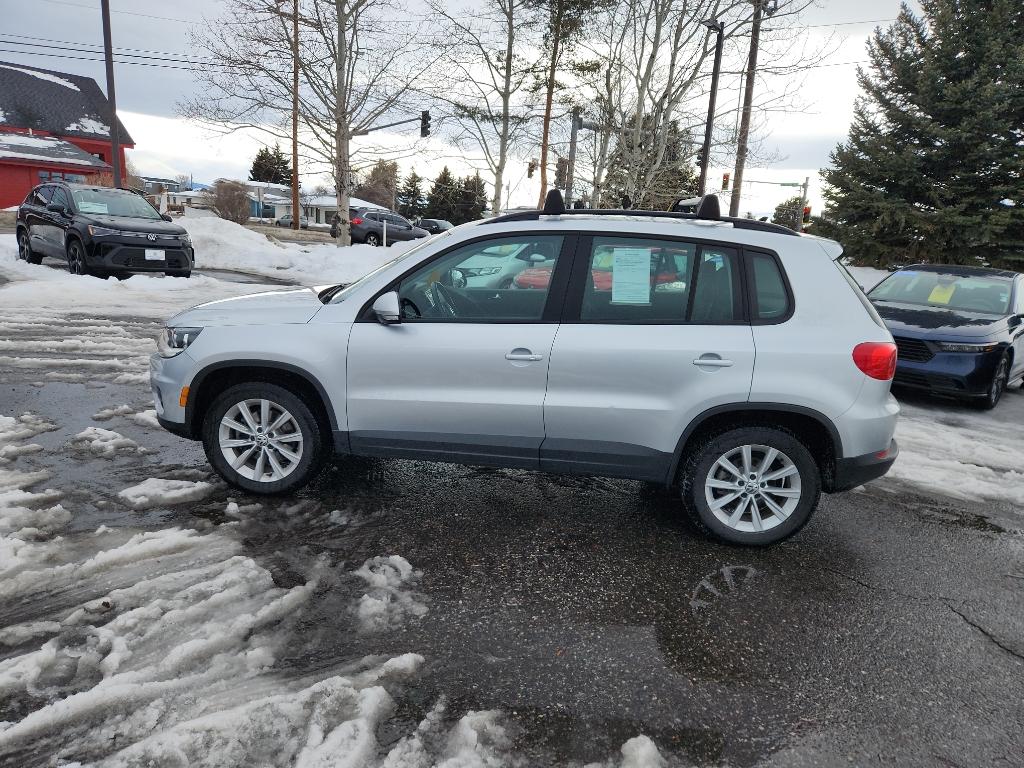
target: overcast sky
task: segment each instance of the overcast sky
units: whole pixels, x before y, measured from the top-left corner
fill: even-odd
[[[803,110],[771,114],[765,127],[764,155],[773,158],[768,167],[747,169],[746,178],[755,181],[800,181],[811,176],[811,200],[817,211],[821,206],[818,170],[828,164],[829,151],[846,135],[856,94],[855,63],[865,60],[865,43],[874,26],[888,24],[899,11],[899,0],[819,0],[819,6],[808,10],[800,22],[808,27],[802,33],[812,45],[833,34],[833,52],[824,65],[806,72],[800,92]],[[192,174],[197,181],[209,181],[219,176],[245,177],[260,141],[250,136],[217,137],[176,117],[175,104],[193,95],[197,87],[193,72],[168,66],[142,66],[161,62],[138,58],[139,65],[117,64],[115,73],[119,113],[137,145],[130,157],[144,175]],[[102,32],[98,0],[0,0],[4,31],[0,33],[0,60],[20,63],[94,77],[105,91],[105,74],[102,59]],[[153,0],[111,0],[113,45],[133,49],[141,56],[190,53],[189,32],[196,24],[213,23],[225,6],[220,0],[177,0],[173,3]],[[765,214],[793,191],[770,184],[745,184],[742,210]],[[432,156],[416,161],[416,171],[432,177],[446,161],[457,173],[469,170],[452,159],[452,149],[432,140]],[[537,194],[532,182],[520,177],[526,170],[511,170],[511,205],[533,204]],[[737,97],[736,85],[723,76],[723,100]],[[711,180],[719,180],[723,169],[714,170]]]

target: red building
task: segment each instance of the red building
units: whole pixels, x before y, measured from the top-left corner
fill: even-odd
[[[0,209],[20,204],[31,189],[40,182],[55,178],[63,178],[73,181],[93,181],[112,172],[110,137],[111,112],[109,103],[93,79],[19,64],[0,62]],[[122,176],[126,174],[124,150],[135,144],[118,120]]]

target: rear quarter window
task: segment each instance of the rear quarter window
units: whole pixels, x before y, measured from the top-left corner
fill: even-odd
[[[753,322],[769,323],[786,318],[792,312],[792,301],[778,262],[769,254],[750,253],[750,260],[752,283],[752,318]]]

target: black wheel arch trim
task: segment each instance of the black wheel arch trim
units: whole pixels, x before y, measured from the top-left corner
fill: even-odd
[[[305,369],[291,364],[273,360],[244,358],[223,361],[211,364],[201,369],[192,379],[189,385],[189,395],[185,410],[185,429],[196,439],[199,427],[195,422],[195,405],[204,381],[211,374],[217,371],[234,368],[264,368],[284,371],[297,375],[309,383],[314,388],[321,399],[329,421],[329,432],[338,431],[337,420],[331,399],[322,383]]]
[[[726,404],[713,407],[702,412],[690,422],[678,440],[665,482],[667,487],[672,485],[682,458],[682,451],[690,437],[709,419],[725,413],[751,411],[764,411],[790,413],[811,418],[825,428],[833,442],[834,457],[838,462],[843,456],[843,446],[839,432],[832,420],[820,412],[810,408],[798,405],[762,402],[747,401]]]

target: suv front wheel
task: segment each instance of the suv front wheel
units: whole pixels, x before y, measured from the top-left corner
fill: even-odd
[[[757,546],[771,544],[791,536],[806,524],[817,506],[821,489],[820,470],[805,445],[789,432],[771,427],[740,427],[709,437],[693,450],[681,471],[680,485],[683,501],[692,522],[700,529],[717,537],[734,543]]]
[[[289,492],[311,481],[320,469],[324,454],[323,437],[319,423],[306,402],[279,385],[256,382],[232,386],[219,396],[206,412],[202,430],[205,452],[211,464],[228,483],[243,490],[260,494],[275,494]]]

